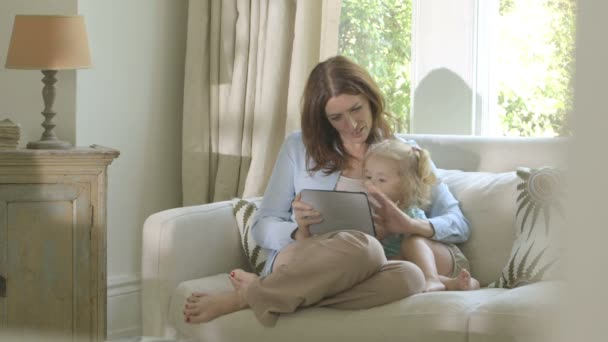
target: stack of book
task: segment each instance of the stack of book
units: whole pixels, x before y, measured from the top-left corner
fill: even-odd
[[[0,149],[16,149],[19,142],[20,136],[20,127],[18,124],[14,124],[10,119],[5,119],[0,121]]]

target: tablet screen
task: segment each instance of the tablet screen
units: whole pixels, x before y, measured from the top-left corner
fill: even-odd
[[[371,210],[366,193],[360,192],[333,191],[305,189],[301,191],[301,200],[310,205],[317,211],[321,213],[324,221],[310,226],[310,232],[315,235],[341,230],[353,230],[360,231],[375,236],[375,229]]]

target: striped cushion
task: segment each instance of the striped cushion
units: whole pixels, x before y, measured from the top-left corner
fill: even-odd
[[[241,237],[241,244],[252,270],[259,275],[264,268],[268,256],[266,250],[259,246],[256,243],[252,236],[250,227],[257,209],[257,207],[255,203],[239,198],[235,198],[232,200],[233,212],[235,216]]]

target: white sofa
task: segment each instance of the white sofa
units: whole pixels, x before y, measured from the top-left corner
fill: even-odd
[[[183,322],[182,309],[185,298],[193,291],[222,291],[232,289],[227,275],[231,269],[247,267],[230,201],[168,210],[150,216],[144,224],[142,272],[142,315],[144,335],[191,338],[202,341],[389,341],[448,341],[452,342],[511,341],[538,341],[551,335],[551,316],[563,285],[561,281],[545,281],[512,289],[486,288],[487,284],[498,277],[509,256],[515,233],[513,222],[513,195],[500,193],[514,186],[513,171],[518,167],[565,166],[561,156],[568,142],[563,139],[541,138],[492,138],[438,135],[408,135],[429,151],[438,168],[466,172],[442,171],[442,175],[454,193],[461,201],[461,207],[471,222],[472,232],[471,239],[460,247],[470,259],[473,276],[479,279],[483,287],[478,291],[422,293],[383,306],[357,311],[343,311],[325,308],[307,308],[292,314],[282,315],[275,328],[267,328],[259,324],[249,309],[221,317],[206,324],[190,325]],[[482,178],[480,188],[467,187],[469,180],[476,182]]]

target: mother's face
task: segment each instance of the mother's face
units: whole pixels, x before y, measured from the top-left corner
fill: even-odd
[[[372,115],[369,102],[365,96],[361,95],[354,95],[342,94],[329,99],[325,107],[325,113],[331,125],[335,128],[344,144],[356,144],[365,143],[372,129]]]

